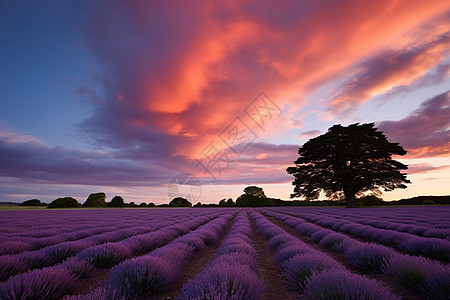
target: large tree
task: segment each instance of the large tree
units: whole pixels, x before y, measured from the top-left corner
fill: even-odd
[[[370,191],[376,194],[381,194],[380,187],[389,192],[396,188],[406,188],[405,183],[411,183],[400,170],[406,170],[407,166],[397,161],[392,159],[392,155],[405,155],[406,151],[397,143],[389,142],[383,132],[376,130],[374,123],[361,124],[357,123],[347,126],[335,125],[328,129],[327,133],[311,139],[298,149],[299,157],[295,162],[296,166],[287,168],[287,173],[292,174],[295,178],[293,182],[294,192],[291,197],[304,197],[309,200],[317,199],[322,189],[328,198],[338,199],[344,196],[347,202],[347,207],[355,207],[355,199],[358,194],[362,195]]]

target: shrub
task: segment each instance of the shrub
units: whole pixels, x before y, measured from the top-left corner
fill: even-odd
[[[273,237],[270,239],[268,244],[270,249],[274,250],[275,251],[278,249],[283,248],[283,246],[285,246],[296,240],[294,237],[287,233],[283,233]]]
[[[78,279],[80,278],[84,278],[90,274],[94,269],[94,265],[90,263],[91,262],[85,260],[81,260],[75,257],[71,257],[62,263],[54,267],[59,268],[61,268],[66,270],[70,273],[69,274]]]
[[[112,202],[107,203],[107,206],[110,207],[123,207],[125,205],[124,200],[121,196],[114,196],[111,201]]]
[[[107,280],[107,284],[120,291],[120,295],[125,297],[126,299],[133,298],[137,296],[142,297],[146,297],[168,288],[170,284],[174,281],[177,275],[169,262],[162,258],[151,256],[143,256],[141,257],[125,261],[112,269]]]
[[[24,272],[28,269],[28,264],[19,259],[17,256],[13,255],[3,255],[1,256],[0,257],[0,281],[3,281],[14,275]]]
[[[310,247],[305,244],[299,242],[295,242],[279,250],[276,254],[276,259],[280,265],[285,261],[295,256],[295,255],[299,255],[307,253],[312,253],[313,251]]]
[[[77,254],[77,258],[87,260],[92,263],[95,267],[100,268],[104,268],[111,267],[131,256],[131,252],[128,247],[122,244],[114,243],[107,243],[95,246],[88,248]]]
[[[418,257],[405,255],[395,255],[385,262],[381,268],[381,271],[385,274],[393,277],[407,285],[413,288],[423,285],[428,274],[434,269],[439,268],[437,264],[431,260],[422,257]]]
[[[129,300],[134,298],[132,298],[126,299],[125,296],[121,295],[119,291],[115,289],[114,290],[111,286],[108,286],[104,287],[99,287],[93,290],[86,294],[82,294],[75,296],[68,296],[64,297],[64,300],[117,300]]]
[[[187,200],[187,199],[181,197],[177,197],[175,198],[169,202],[169,206],[172,207],[192,207],[192,203]]]
[[[371,280],[363,276],[351,273],[345,270],[332,270],[313,274],[312,278],[307,279],[304,291],[304,299],[311,300],[332,300],[347,299],[370,300],[383,300],[398,299],[390,290],[379,282],[374,280]]]
[[[447,266],[447,268],[437,268],[431,272],[429,274],[422,285],[419,286],[419,289],[426,299],[450,299],[450,270]]]
[[[83,207],[106,207],[107,205],[105,199],[106,201],[106,194],[102,192],[98,193],[94,193],[89,195],[87,199],[83,204]]]
[[[61,198],[58,198],[50,203],[47,207],[50,208],[76,208],[81,207],[80,203],[75,199],[71,197],[65,197]]]
[[[370,243],[362,243],[357,246],[353,247],[349,249],[345,252],[347,259],[353,266],[359,270],[372,271],[380,271],[382,266],[384,262],[389,260],[395,253],[393,249],[376,244]]]
[[[285,261],[282,265],[283,275],[288,281],[291,286],[296,289],[299,290],[303,289],[306,281],[312,274],[325,270],[342,268],[342,266],[328,256],[320,253],[313,253],[309,254],[296,255],[289,259]]]
[[[70,275],[66,270],[57,268],[47,268],[39,270],[35,270],[16,276],[12,278],[0,287],[0,294],[4,300],[14,300],[19,299],[23,300],[42,299],[57,299],[61,297],[66,293],[70,292],[77,282],[76,278]]]
[[[439,260],[446,261],[450,260],[450,243],[449,241],[437,238],[429,238],[413,237],[406,240],[401,244],[400,243],[400,248],[407,251],[412,254],[419,255]]]
[[[206,299],[236,299],[257,300],[264,289],[262,281],[247,265],[239,265],[224,263],[220,263],[206,269],[200,273],[192,280],[183,285],[181,292],[176,298],[177,300]]]
[[[18,205],[21,206],[41,206],[42,204],[40,200],[38,199],[33,199],[25,201]]]
[[[338,233],[334,233],[334,232],[326,235],[320,240],[319,245],[324,248],[328,249],[332,248],[336,245],[342,242],[343,240],[348,238],[346,235]]]

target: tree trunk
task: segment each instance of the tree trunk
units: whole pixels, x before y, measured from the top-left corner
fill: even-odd
[[[344,193],[346,200],[346,207],[349,208],[354,208],[356,207],[355,198],[356,193],[350,188],[344,188]]]

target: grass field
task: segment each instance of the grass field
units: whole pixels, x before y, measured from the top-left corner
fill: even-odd
[[[450,277],[450,207],[387,207],[360,209],[297,207],[248,208],[130,209],[76,209],[66,210],[32,209],[25,207],[6,207],[0,214],[0,299],[277,299],[446,299],[450,298],[448,284]]]

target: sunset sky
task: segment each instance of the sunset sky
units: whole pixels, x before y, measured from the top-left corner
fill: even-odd
[[[262,186],[267,196],[289,199],[293,177],[284,170],[296,160],[298,148],[309,139],[325,132],[331,125],[373,122],[393,142],[399,142],[409,153],[397,159],[409,166],[408,177],[412,182],[407,189],[383,193],[385,201],[421,195],[450,195],[450,1],[421,0],[255,1],[49,1],[0,0],[0,201],[21,202],[35,197],[47,203],[61,196],[72,196],[83,202],[90,193],[103,191],[110,198],[119,194],[128,202],[167,203],[174,190],[170,182],[178,174],[191,174],[200,180],[202,193],[190,200],[216,204],[222,198],[237,198],[248,185]],[[181,196],[190,192],[190,185],[180,185]]]

